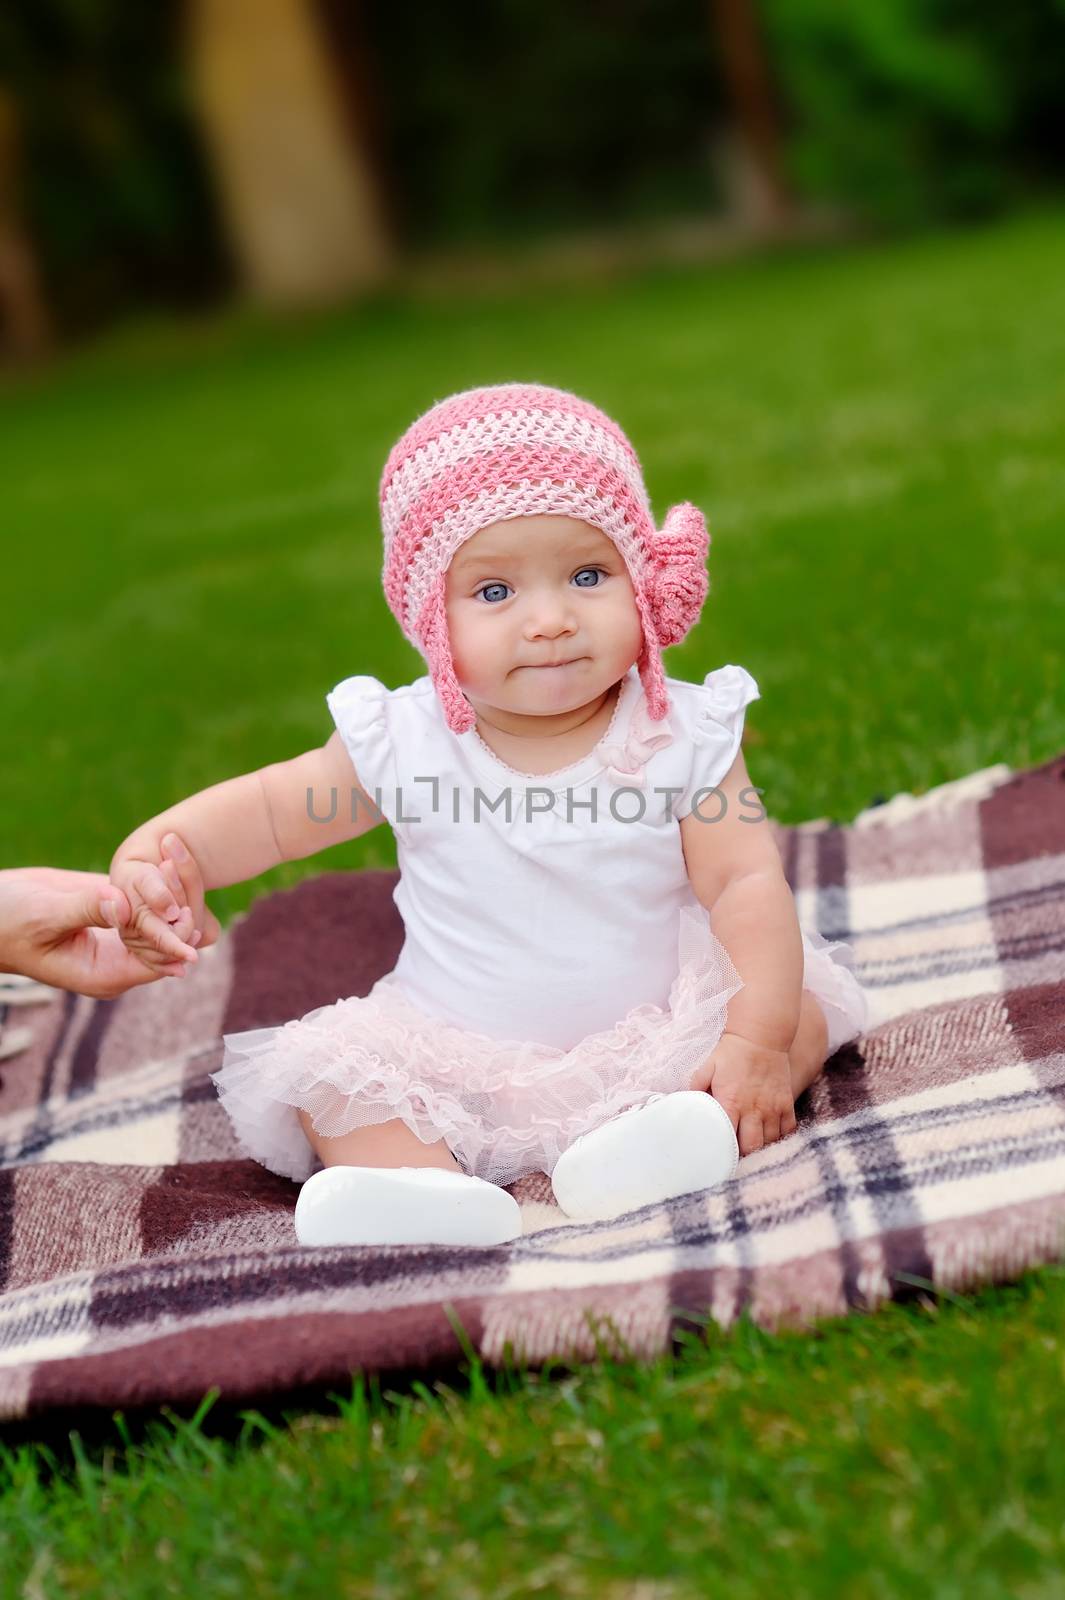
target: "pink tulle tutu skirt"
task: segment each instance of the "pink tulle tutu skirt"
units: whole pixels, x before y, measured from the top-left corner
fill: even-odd
[[[213,1079],[242,1149],[271,1170],[301,1183],[321,1166],[298,1121],[297,1108],[307,1111],[318,1134],[328,1138],[400,1117],[427,1145],[444,1139],[464,1172],[503,1186],[531,1172],[550,1173],[562,1152],[578,1137],[653,1094],[685,1090],[724,1032],[728,1002],[744,985],[704,910],[684,907],[680,912],[677,971],[666,1008],[648,1003],[633,1008],[611,1029],[589,1034],[567,1051],[545,1044],[492,1038],[426,1014],[407,1001],[389,973],[364,997],[348,997],[279,1026],[225,1035],[223,1062]],[[804,986],[815,993],[829,1022],[828,1056],[868,1026],[867,998],[854,974],[852,947],[803,928]]]

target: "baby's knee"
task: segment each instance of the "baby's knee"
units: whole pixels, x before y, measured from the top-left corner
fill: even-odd
[[[316,1130],[308,1112],[300,1107],[297,1112],[301,1126],[313,1150],[325,1166],[344,1165],[361,1165],[379,1167],[439,1167],[449,1170],[462,1170],[444,1139],[426,1143],[400,1117],[381,1122],[361,1123],[338,1135],[324,1136]]]
[[[804,1020],[808,1023],[810,1049],[819,1066],[823,1065],[828,1055],[829,1032],[827,1019],[819,1001],[812,991],[804,988],[802,999]]]

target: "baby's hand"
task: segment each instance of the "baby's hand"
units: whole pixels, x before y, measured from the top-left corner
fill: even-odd
[[[164,836],[161,842],[161,868],[167,876],[167,881],[181,905],[186,906],[191,914],[193,931],[188,942],[200,948],[212,945],[219,936],[221,926],[205,903],[203,879],[199,865],[177,833],[171,833]],[[182,929],[177,928],[180,937],[184,936]]]
[[[188,896],[177,862],[165,856],[159,864],[133,859],[122,861],[111,872],[110,881],[126,895],[131,911],[130,921],[118,930],[127,950],[156,974],[167,972],[185,974],[186,964],[198,961],[195,945],[201,942],[201,933],[195,929],[195,909],[188,904]]]
[[[722,1105],[732,1120],[743,1156],[792,1133],[797,1126],[791,1083],[791,1071],[788,1053],[768,1049],[736,1034],[725,1032],[713,1053],[694,1076],[689,1087],[698,1090],[708,1090]]]

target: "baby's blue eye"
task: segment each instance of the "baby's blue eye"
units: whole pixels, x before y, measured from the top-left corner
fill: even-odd
[[[487,599],[491,590],[507,590],[509,586],[501,582],[496,582],[484,585],[476,592],[477,596],[486,599],[487,604],[493,604],[497,602]],[[574,575],[575,579],[579,578],[588,573],[605,576],[605,571],[596,567],[585,567]],[[598,581],[595,585],[579,585],[583,587],[599,587]]]

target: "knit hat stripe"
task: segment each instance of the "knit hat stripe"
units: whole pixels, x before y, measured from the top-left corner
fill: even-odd
[[[408,629],[424,604],[433,577],[447,567],[463,541],[494,521],[535,514],[559,514],[579,517],[609,533],[636,574],[643,572],[655,533],[652,521],[626,478],[609,462],[553,447],[530,446],[471,458],[433,479],[425,495],[413,505],[390,544],[383,575],[386,595],[393,610]]]
[[[381,502],[383,528],[387,545],[416,502],[445,473],[473,457],[526,446],[542,432],[543,440],[586,457],[596,457],[610,462],[626,479],[650,518],[651,508],[642,476],[630,453],[619,445],[615,437],[597,423],[585,418],[573,419],[564,441],[559,441],[552,432],[550,418],[540,410],[526,416],[511,414],[492,418],[486,425],[472,420],[436,438],[400,463]]]
[[[380,497],[383,502],[394,474],[407,458],[454,428],[507,413],[544,412],[550,421],[553,434],[558,435],[558,417],[580,419],[593,423],[611,435],[628,454],[635,469],[639,472],[639,458],[621,427],[597,407],[569,392],[540,385],[496,385],[466,391],[439,402],[411,425],[389,454],[380,483]]]

